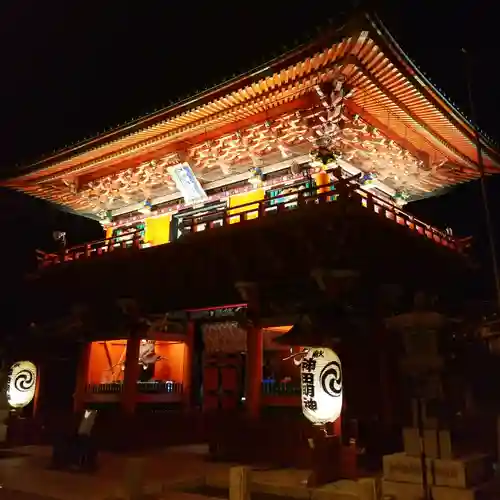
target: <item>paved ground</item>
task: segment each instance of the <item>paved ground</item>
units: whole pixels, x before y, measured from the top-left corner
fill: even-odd
[[[16,450],[19,454],[14,458],[0,458],[0,500],[113,500],[125,498],[133,477],[138,473],[136,457],[106,454],[99,457],[99,470],[94,474],[87,474],[49,470],[50,449],[41,447],[28,447]],[[145,488],[145,492],[155,499],[184,500],[214,500],[210,492],[218,489],[219,495],[214,495],[220,498],[220,490],[227,491],[229,480],[229,470],[233,464],[208,462],[203,453],[204,449],[190,447],[146,454],[138,460],[142,466]],[[254,469],[252,473],[252,490],[256,499],[269,500],[268,495],[293,498],[300,500],[326,500],[339,499],[339,482],[316,490],[309,490],[305,484],[309,472],[291,469]],[[208,485],[210,488],[203,490],[202,484]],[[362,497],[372,500],[372,495]],[[351,493],[350,500],[354,499]]]
[[[0,491],[0,500],[56,500],[52,497],[49,497],[31,493],[21,493],[23,492],[9,490],[2,488]]]
[[[146,493],[162,498],[168,491],[168,498],[179,500],[207,500],[208,496],[203,496],[188,492],[192,487],[202,483],[206,476],[214,476],[226,482],[229,475],[230,464],[213,463],[206,460],[206,447],[184,447],[180,449],[170,449],[147,454],[140,457],[135,457],[103,453],[99,457],[98,471],[92,474],[64,471],[57,471],[48,469],[51,451],[48,447],[33,447],[17,448],[11,459],[7,451],[0,460],[0,500],[14,499],[25,500],[103,500],[122,498],[129,488],[134,476],[143,476]]]

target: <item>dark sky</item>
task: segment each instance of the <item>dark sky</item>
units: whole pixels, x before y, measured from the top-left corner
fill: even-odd
[[[0,4],[1,114],[0,174],[20,170],[21,166],[54,150],[127,121],[254,66],[308,35],[313,36],[316,27],[339,17],[339,2],[312,0],[306,2],[258,1],[251,2],[219,1],[206,2],[168,1],[72,1],[4,0]],[[496,118],[500,103],[495,67],[498,27],[495,13],[486,0],[459,2],[420,0],[392,0],[379,7],[379,14],[407,53],[427,76],[468,114],[465,71],[461,47],[466,47],[473,56],[474,87],[479,125],[493,136],[500,138],[500,127]],[[52,229],[66,229],[71,244],[99,236],[100,229],[91,222],[77,221],[47,205],[1,192],[0,207],[6,226],[16,234],[14,251],[21,255],[29,254],[33,247],[48,242]],[[484,244],[484,226],[478,187],[474,183],[437,199],[421,202],[410,208],[440,226],[449,224],[462,234],[474,234]],[[500,182],[490,181],[489,189],[494,199]],[[500,202],[494,202],[492,212],[496,216]]]

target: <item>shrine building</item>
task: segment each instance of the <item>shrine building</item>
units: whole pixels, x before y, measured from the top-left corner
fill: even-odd
[[[345,407],[358,417],[375,414],[392,421],[398,418],[389,379],[372,380],[382,359],[370,357],[383,343],[380,326],[372,326],[382,288],[396,283],[409,297],[422,290],[440,296],[459,292],[453,280],[466,279],[475,271],[467,254],[470,239],[416,218],[404,208],[408,202],[426,198],[480,177],[475,135],[480,140],[486,176],[500,171],[500,154],[496,145],[455,107],[410,60],[377,17],[366,15],[222,84],[39,161],[3,185],[101,222],[103,238],[75,246],[62,240],[58,252],[38,251],[39,271],[26,282],[26,312],[33,346],[21,342],[14,354],[40,367],[33,414],[49,414],[52,408],[82,410],[86,408],[113,409],[113,414],[136,415],[163,410],[194,428],[197,415],[236,410],[255,418],[278,407],[300,414],[301,389],[298,371],[286,358],[308,343],[307,335],[286,345],[286,333],[321,302],[356,308],[365,323],[368,354],[360,352],[333,316],[325,334],[339,343],[345,382]],[[366,395],[367,379],[377,389]],[[108,431],[119,424],[110,420]]]

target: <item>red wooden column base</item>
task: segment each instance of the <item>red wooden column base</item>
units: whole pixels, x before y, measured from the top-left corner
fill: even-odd
[[[85,406],[85,397],[88,379],[88,374],[91,350],[91,343],[87,343],[81,347],[80,357],[77,369],[76,383],[73,406],[74,412],[80,412],[84,410]]]
[[[125,362],[124,380],[121,404],[123,411],[127,414],[134,414],[137,402],[137,384],[139,376],[140,365],[139,364],[139,355],[141,339],[137,338],[132,338],[127,340],[127,348]]]
[[[246,384],[246,407],[248,416],[254,418],[259,418],[261,407],[261,391],[263,372],[263,331],[260,327],[249,326],[247,330],[247,351]]]

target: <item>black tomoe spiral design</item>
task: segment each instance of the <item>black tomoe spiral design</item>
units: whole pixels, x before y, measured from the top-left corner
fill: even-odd
[[[339,397],[342,392],[342,372],[340,362],[336,361],[331,361],[324,366],[320,373],[320,381],[322,389],[325,393],[332,397]]]
[[[15,389],[20,392],[26,392],[30,390],[33,386],[35,382],[35,375],[31,370],[27,369],[21,369],[15,376],[13,383]]]

